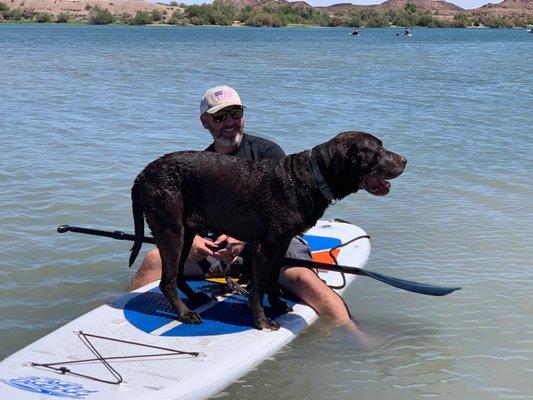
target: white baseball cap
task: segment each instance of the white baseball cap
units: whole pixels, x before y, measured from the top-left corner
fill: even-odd
[[[201,115],[205,113],[212,114],[226,107],[236,105],[243,106],[239,95],[236,90],[228,86],[217,86],[207,90],[203,96],[200,103],[200,111]]]

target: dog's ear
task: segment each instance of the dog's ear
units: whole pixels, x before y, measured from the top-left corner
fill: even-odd
[[[354,143],[353,142],[350,137],[350,132],[342,132],[337,135],[332,141],[334,145],[329,146],[329,152],[330,166],[332,173],[336,176],[340,174],[344,167],[346,163],[350,149]]]
[[[355,138],[348,150],[346,159],[350,162],[352,166],[356,166],[361,171],[371,170],[376,163],[382,147],[381,141],[374,136],[365,132],[354,132]]]
[[[335,176],[339,175],[343,168],[346,160],[345,153],[344,151],[339,151],[339,149],[333,149],[330,154],[330,158],[331,162],[330,165],[332,171]]]
[[[351,167],[359,165],[365,157],[364,152],[361,148],[360,144],[362,139],[362,132],[357,132],[349,131],[347,132],[341,132],[329,141],[316,147],[322,158],[327,168],[333,176],[339,176],[348,163],[349,163]]]
[[[343,138],[342,145],[337,148],[337,154],[332,160],[332,164],[333,170],[336,175],[340,174],[347,164],[353,169],[355,167],[359,168],[364,167],[365,161],[367,159],[365,151],[361,146],[362,142],[357,132],[346,132]]]

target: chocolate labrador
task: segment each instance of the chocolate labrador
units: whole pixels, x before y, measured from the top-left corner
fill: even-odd
[[[252,161],[210,152],[184,151],[167,154],[149,164],[137,177],[132,188],[132,202],[135,230],[135,239],[129,262],[131,267],[139,252],[144,234],[144,216],[153,235],[162,259],[162,273],[160,289],[177,313],[179,320],[186,323],[201,323],[201,317],[185,305],[178,295],[177,287],[193,302],[201,303],[207,301],[205,293],[195,293],[184,280],[184,264],[196,233],[208,231],[225,233],[235,238],[252,244],[252,289],[249,304],[252,310],[256,329],[279,329],[278,323],[264,316],[263,295],[268,294],[271,307],[289,311],[286,303],[279,299],[277,283],[284,256],[292,237],[311,228],[324,213],[329,204],[361,189],[378,196],[386,195],[391,188],[388,180],[398,177],[404,170],[407,160],[403,157],[385,149],[380,140],[370,134],[362,132],[344,132],[310,150],[288,156],[282,160],[270,160]]]

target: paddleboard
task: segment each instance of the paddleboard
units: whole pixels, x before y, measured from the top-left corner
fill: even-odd
[[[284,346],[315,321],[318,317],[311,308],[299,302],[289,301],[295,311],[284,314],[275,314],[267,305],[264,311],[281,325],[278,331],[258,330],[253,327],[251,312],[247,305],[247,297],[234,292],[223,293],[221,284],[204,281],[192,281],[190,286],[208,293],[217,299],[196,309],[202,317],[204,323],[197,325],[184,324],[176,321],[174,312],[159,290],[158,281],[121,296],[114,301],[103,305],[50,333],[0,362],[0,391],[3,399],[107,399],[159,399],[204,399],[212,396]],[[308,241],[315,260],[334,264],[333,256],[339,264],[360,267],[366,263],[370,252],[370,244],[365,232],[355,225],[338,221],[320,221],[303,236]],[[354,275],[342,275],[337,272],[319,271],[320,277],[341,293],[356,279]]]

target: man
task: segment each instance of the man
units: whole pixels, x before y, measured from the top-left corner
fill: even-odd
[[[283,150],[276,144],[268,140],[244,133],[244,107],[238,94],[233,88],[226,86],[217,86],[206,91],[200,103],[200,119],[203,127],[211,132],[214,142],[205,150],[253,160],[267,159],[281,159],[285,157]],[[365,337],[352,320],[348,310],[342,299],[321,280],[313,270],[303,267],[282,267],[279,280],[281,287],[301,299],[310,306],[321,316],[325,317],[335,324],[346,326],[355,332],[361,341],[365,341]],[[210,256],[229,264],[234,261],[244,247],[244,243],[225,235],[221,235],[213,241],[197,235],[194,239],[187,260],[197,262]],[[129,287],[133,290],[161,278],[161,261],[158,250],[154,249],[146,254],[142,264]],[[293,239],[289,251],[294,258],[306,256],[306,248],[297,239]],[[219,249],[219,245],[226,243],[231,245]]]

